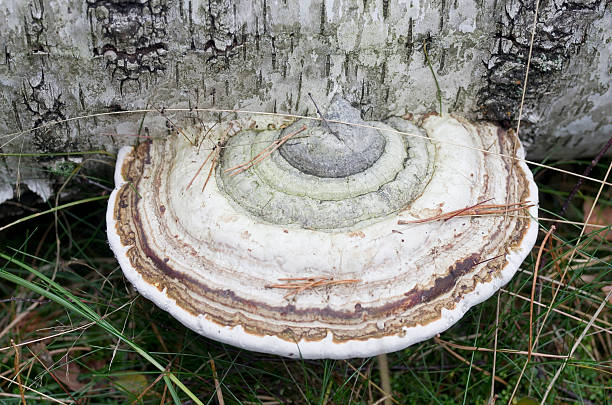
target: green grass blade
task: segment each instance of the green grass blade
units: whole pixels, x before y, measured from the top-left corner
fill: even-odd
[[[69,299],[69,300],[53,292],[47,290],[36,284],[15,275],[3,269],[0,272],[0,277],[23,287],[31,290],[51,300],[97,324],[117,338],[123,341],[160,371],[166,373],[166,369],[148,353],[138,345],[127,338],[117,329],[107,321],[102,318],[86,304],[77,297],[57,283],[35,269],[1,252],[0,257],[35,275],[39,278],[44,281],[57,292],[62,294]],[[168,372],[165,377],[175,384],[198,405],[204,405],[174,374]],[[176,403],[178,397],[175,391],[173,397]],[[168,387],[172,395],[173,388],[169,385]]]
[[[32,219],[43,215],[51,213],[70,207],[91,202],[101,200],[108,199],[109,195],[102,195],[104,196],[99,196],[87,198],[81,200],[75,201],[54,207],[50,209],[27,216],[20,218],[19,219],[1,227],[0,228],[0,232],[10,227],[15,225]]]

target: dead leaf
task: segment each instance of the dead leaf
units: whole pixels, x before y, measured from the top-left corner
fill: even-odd
[[[610,226],[612,223],[612,207],[608,206],[596,205],[588,222],[591,224],[606,226]],[[612,231],[609,229],[603,229],[591,226],[586,226],[585,231],[587,233],[598,231],[598,232],[594,233],[595,237],[609,241],[612,241]],[[585,223],[589,213],[593,205],[593,200],[586,198],[583,204],[584,219]]]
[[[77,379],[81,372],[81,368],[68,357],[68,353],[63,356],[58,362],[54,362],[52,357],[43,341],[36,344],[32,345],[32,349],[39,361],[43,363],[46,368],[54,375],[57,380],[68,387],[72,391],[78,391],[86,384],[81,382]]]
[[[595,274],[584,274],[580,276],[581,279],[584,283],[589,284],[593,282],[594,282],[597,277]]]
[[[612,285],[608,285],[601,288],[601,289],[606,296],[612,289]],[[611,295],[608,299],[609,303],[612,304],[612,297]]]
[[[81,389],[85,384],[78,381],[78,377],[81,373],[81,369],[76,362],[70,360],[67,353],[59,360],[59,363],[55,373],[58,379],[62,382],[67,385],[69,389],[73,391],[77,391]]]
[[[145,375],[140,373],[136,371],[124,371],[127,373],[121,375],[114,379],[114,385],[118,388],[124,392],[134,396],[138,396],[146,389],[148,385],[148,381]]]

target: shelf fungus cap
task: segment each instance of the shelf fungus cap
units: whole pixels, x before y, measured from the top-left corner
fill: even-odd
[[[304,358],[339,358],[364,357],[399,350],[444,331],[460,319],[470,307],[486,299],[509,281],[536,241],[537,191],[532,175],[522,160],[504,156],[525,156],[516,136],[488,123],[472,123],[460,117],[431,115],[416,119],[392,118],[383,122],[365,122],[349,104],[337,98],[326,114],[328,121],[255,116],[203,128],[187,128],[162,140],[149,141],[120,150],[107,216],[109,242],[127,278],[146,297],[200,335],[254,351]]]

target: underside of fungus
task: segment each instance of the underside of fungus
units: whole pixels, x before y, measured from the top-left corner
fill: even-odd
[[[109,241],[127,277],[142,294],[193,330],[208,337],[251,350],[302,358],[338,358],[363,357],[398,350],[443,331],[458,321],[469,308],[489,297],[512,277],[536,240],[537,191],[530,172],[522,161],[523,150],[515,136],[492,125],[471,123],[459,117],[432,115],[408,119],[396,117],[382,122],[364,122],[356,109],[336,98],[323,120],[295,119],[257,115],[198,128],[184,128],[164,140],[148,141],[119,151],[115,177],[116,187],[111,196],[107,216]]]

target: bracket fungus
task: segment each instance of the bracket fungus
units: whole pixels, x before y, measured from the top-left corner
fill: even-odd
[[[215,125],[207,131],[185,128],[161,141],[149,141],[119,150],[114,187],[107,214],[109,242],[126,276],[143,295],[195,331],[210,338],[255,351],[305,358],[339,358],[362,357],[398,350],[442,332],[458,321],[469,308],[489,297],[510,280],[534,244],[537,232],[537,191],[532,175],[521,159],[524,153],[516,136],[488,123],[472,123],[460,117],[431,115],[411,119],[395,117],[382,122],[365,122],[351,105],[336,97],[323,120],[258,115]]]

